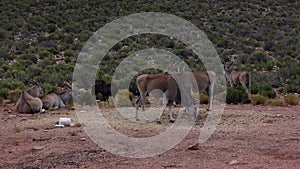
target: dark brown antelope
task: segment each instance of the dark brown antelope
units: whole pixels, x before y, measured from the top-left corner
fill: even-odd
[[[43,112],[46,111],[42,108],[43,106],[41,99],[38,98],[38,96],[41,92],[42,95],[44,92],[41,86],[40,85],[36,85],[27,90],[22,91],[21,95],[19,99],[16,104],[17,111],[20,113],[34,113]]]
[[[68,89],[60,93],[54,92],[56,91],[51,91],[47,93],[47,95],[42,98],[43,106],[45,109],[50,110],[55,110],[60,108],[64,108],[69,99],[72,97],[72,93],[71,85],[65,82],[65,85],[67,88]]]
[[[228,82],[230,83],[231,87],[238,87],[240,84],[248,94],[248,98],[251,99],[251,76],[249,72],[245,71],[239,71],[235,68],[232,68],[231,65],[227,67],[226,69],[224,65],[225,76]]]
[[[95,94],[97,99],[104,99],[102,100],[107,101],[110,95],[111,96],[116,97],[114,96],[118,93],[119,89],[117,86],[111,83],[106,83],[106,82],[102,80],[97,80],[99,81],[96,81],[94,86],[91,91],[93,95],[94,94]],[[101,93],[103,98],[98,98],[98,94]]]

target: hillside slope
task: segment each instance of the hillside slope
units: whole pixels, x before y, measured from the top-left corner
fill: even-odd
[[[294,0],[286,1],[275,1],[271,0],[265,1],[256,0],[247,2],[233,1],[178,1],[174,0],[162,1],[151,1],[141,0],[136,2],[127,0],[123,1],[91,1],[59,0],[48,0],[34,1],[24,0],[11,1],[5,0],[1,2],[0,49],[0,97],[6,97],[8,91],[18,88],[22,89],[27,85],[26,80],[33,79],[42,83],[46,91],[56,90],[62,81],[71,79],[74,65],[79,52],[84,44],[93,33],[107,23],[117,18],[130,14],[140,12],[160,12],[172,14],[186,19],[204,31],[215,46],[223,62],[228,63],[232,62],[242,70],[251,71],[254,85],[264,82],[268,83],[282,92],[300,92],[300,71],[299,16],[300,6],[299,1]],[[194,54],[181,43],[159,35],[141,35],[126,39],[118,44],[107,54],[107,58],[103,61],[98,74],[99,79],[109,80],[119,62],[131,52],[150,47],[158,47],[167,49],[175,53],[189,63],[189,57]],[[146,38],[151,39],[151,43],[146,43]],[[194,65],[195,70],[202,69]],[[124,50],[123,46],[129,47]]]

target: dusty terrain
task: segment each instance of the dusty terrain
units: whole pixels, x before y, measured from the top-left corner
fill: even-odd
[[[100,147],[91,140],[84,131],[82,126],[59,128],[55,128],[54,125],[60,117],[70,117],[73,121],[77,121],[75,110],[67,109],[51,111],[41,114],[17,114],[14,110],[13,104],[6,104],[0,107],[0,168],[22,168],[31,169],[54,168],[150,168],[160,168],[164,169],[171,168],[251,168],[255,169],[268,168],[298,168],[300,164],[300,106],[274,107],[266,106],[236,105],[227,105],[219,125],[213,135],[204,143],[200,145],[198,150],[188,150],[187,148],[198,141],[199,131],[206,114],[200,115],[194,129],[189,134],[183,141],[170,150],[158,156],[147,158],[136,159],[123,157],[113,154]],[[135,124],[124,124],[120,122],[122,118],[109,118],[117,120],[112,124],[118,124],[117,130],[129,136],[138,137],[147,137],[152,136],[167,128],[169,125],[166,114],[163,117],[162,124],[150,123],[140,127]],[[105,108],[105,115],[110,117],[115,115],[113,109]]]

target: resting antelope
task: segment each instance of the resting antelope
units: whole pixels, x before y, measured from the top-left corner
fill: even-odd
[[[46,111],[42,108],[43,106],[41,99],[38,98],[38,96],[41,92],[42,95],[44,92],[41,86],[40,85],[36,85],[27,90],[22,91],[21,95],[19,99],[16,104],[17,111],[20,113],[34,113],[43,112]]]
[[[42,98],[43,106],[45,109],[50,110],[54,110],[60,108],[64,108],[68,100],[72,97],[72,93],[73,93],[71,88],[70,85],[67,85],[67,90],[60,93],[54,92],[56,91],[51,91],[47,93],[47,95]]]
[[[230,83],[231,87],[237,87],[238,85],[242,85],[242,86],[247,93],[248,95],[249,100],[251,100],[251,76],[249,72],[245,71],[239,71],[235,68],[231,68],[231,65],[227,68],[226,69],[224,65],[225,76],[228,82]]]

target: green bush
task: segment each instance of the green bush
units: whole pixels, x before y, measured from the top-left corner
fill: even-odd
[[[264,105],[266,103],[267,99],[267,98],[259,94],[255,94],[257,95],[253,95],[252,98],[252,104],[255,105]]]
[[[21,60],[27,63],[31,63],[34,64],[32,63],[36,64],[38,59],[37,58],[34,54],[22,54],[24,55],[20,55],[17,59],[17,61],[21,61]]]
[[[57,91],[58,89],[58,85],[56,84],[54,84],[46,82],[46,84],[45,82],[42,86],[46,94],[47,93],[51,91]]]
[[[22,90],[18,89],[14,89],[16,90],[12,90],[8,91],[7,96],[8,99],[16,103],[18,100],[22,92]]]
[[[9,90],[8,88],[1,88],[0,91],[0,97],[5,98],[7,98],[7,94]]]
[[[21,82],[17,80],[9,79],[4,79],[6,80],[1,80],[0,83],[0,97],[4,97],[2,98],[7,99],[8,93],[11,90],[19,89],[23,90],[24,88],[24,84]]]
[[[261,83],[253,83],[253,85],[251,87],[251,92],[254,94],[259,94],[264,96],[268,98],[275,98],[276,96],[276,92],[273,90],[271,85],[267,83],[263,82]]]
[[[241,103],[246,103],[248,100],[248,95],[245,91],[244,89],[240,88],[230,88],[227,90],[226,99],[226,103],[232,103],[236,104]]]
[[[132,105],[132,101],[134,96],[133,93],[132,94],[129,90],[125,89],[122,89],[121,91],[120,89],[115,99],[116,103],[117,106],[126,107],[126,106],[130,106]]]
[[[0,96],[0,105],[4,104],[3,103],[4,98]]]
[[[80,99],[81,99],[79,104],[84,105],[92,105],[96,104],[95,97],[93,97],[91,93],[87,92],[81,92],[80,95]]]
[[[285,104],[284,100],[272,99],[270,99],[269,102],[270,105],[273,106],[285,106]]]
[[[206,95],[202,93],[200,93],[200,104],[208,104],[209,100],[209,97]]]
[[[295,94],[290,93],[290,94],[287,95],[284,99],[287,104],[292,105],[297,105],[299,101],[299,99],[297,95]]]

